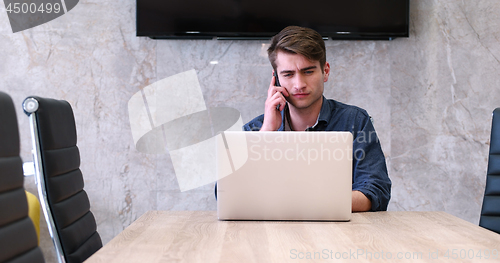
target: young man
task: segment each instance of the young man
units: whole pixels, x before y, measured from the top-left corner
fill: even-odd
[[[268,56],[274,70],[266,101],[264,114],[255,118],[242,128],[247,131],[350,131],[353,135],[353,162],[352,211],[374,211],[387,210],[387,206],[390,199],[391,182],[388,176],[384,155],[370,118],[366,111],[360,108],[348,105],[332,100],[328,100],[323,97],[324,84],[328,79],[330,71],[330,66],[326,59],[326,51],[324,42],[320,34],[311,29],[293,26],[284,29],[271,39],[271,45],[268,50]],[[274,74],[278,76],[280,86],[275,85],[276,81]]]

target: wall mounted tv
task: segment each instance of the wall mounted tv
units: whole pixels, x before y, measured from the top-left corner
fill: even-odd
[[[260,0],[137,0],[137,36],[145,36],[158,39],[268,39],[286,26],[295,25],[313,28],[325,37],[336,39],[363,39],[372,40],[383,39],[390,40],[397,37],[409,37],[409,0]]]

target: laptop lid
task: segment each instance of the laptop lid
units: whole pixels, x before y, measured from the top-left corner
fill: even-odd
[[[225,132],[218,136],[217,147],[217,171],[218,175],[217,198],[218,219],[223,220],[297,220],[348,221],[351,217],[352,195],[352,134],[348,132]]]

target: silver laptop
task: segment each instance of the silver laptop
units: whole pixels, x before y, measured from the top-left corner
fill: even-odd
[[[353,138],[351,133],[347,132],[224,132],[217,137],[217,207],[219,220],[289,220],[332,221],[349,221],[351,217],[352,195],[352,148]]]

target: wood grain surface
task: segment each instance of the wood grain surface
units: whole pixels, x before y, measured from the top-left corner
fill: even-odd
[[[500,262],[500,235],[443,212],[378,212],[354,213],[350,222],[308,222],[286,221],[217,221],[216,211],[150,211],[142,216],[87,260],[86,263],[108,262],[145,262],[149,263],[166,262],[398,262]]]

